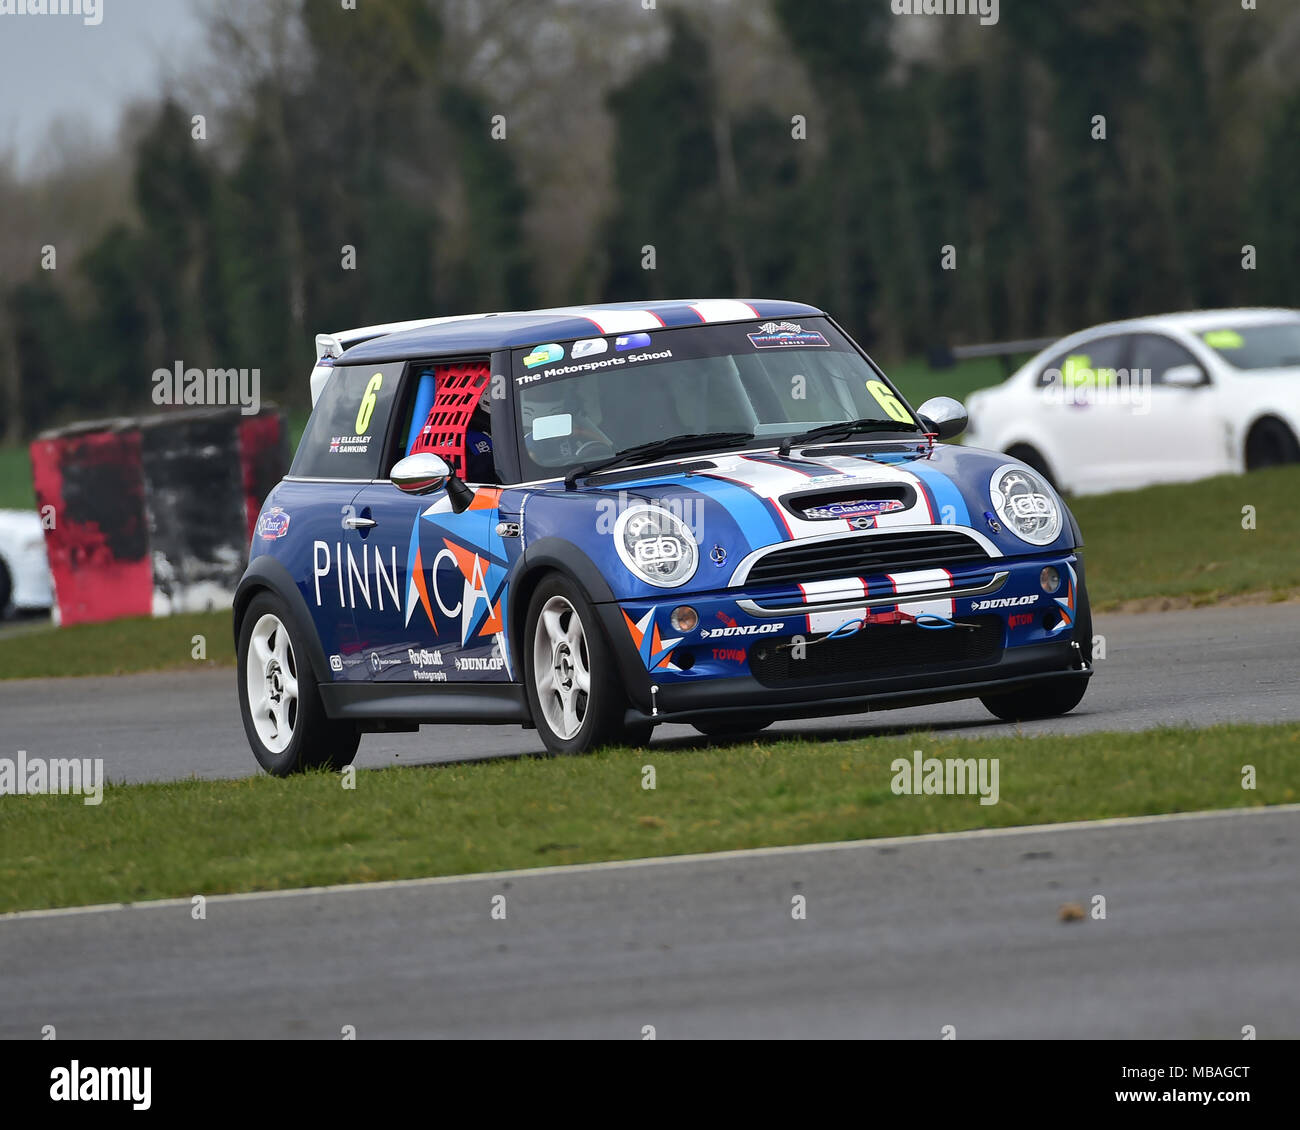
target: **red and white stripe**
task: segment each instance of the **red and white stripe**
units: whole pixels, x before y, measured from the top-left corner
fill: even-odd
[[[910,571],[887,575],[901,599],[909,593],[924,592],[953,588],[954,583],[952,575],[947,569],[935,569]],[[953,597],[914,601],[901,600],[897,606],[899,612],[916,617],[929,614],[951,619],[955,612]]]
[[[860,621],[868,615],[865,600],[867,593],[867,584],[860,577],[799,583],[799,587],[807,603],[812,604],[834,603],[861,599],[864,603],[860,606],[852,606],[834,611],[811,611],[806,615],[807,629],[810,633],[831,632],[850,621]]]
[[[651,311],[607,310],[584,310],[580,311],[580,316],[592,322],[603,335],[621,335],[640,331],[659,330],[666,325],[659,316]]]
[[[745,321],[762,317],[751,305],[737,300],[703,300],[690,304],[690,308],[706,323]]]

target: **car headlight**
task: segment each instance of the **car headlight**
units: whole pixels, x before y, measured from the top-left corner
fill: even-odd
[[[1008,464],[1001,467],[993,474],[990,483],[990,495],[994,510],[1001,522],[1022,540],[1035,545],[1046,545],[1056,540],[1062,529],[1062,509],[1054,494],[1038,475],[1022,466]]]
[[[692,533],[682,520],[668,510],[647,505],[630,508],[619,515],[613,533],[616,549],[625,566],[642,580],[657,587],[674,588],[686,583],[695,573],[699,559],[698,549]]]

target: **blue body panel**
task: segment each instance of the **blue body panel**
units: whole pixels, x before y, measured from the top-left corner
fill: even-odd
[[[600,614],[632,701],[645,710],[651,690],[754,679],[750,664],[758,641],[790,637],[839,638],[901,624],[918,632],[968,630],[970,617],[1000,617],[1005,655],[1052,653],[1053,671],[1075,635],[1083,596],[1077,532],[1067,512],[1053,544],[1031,546],[992,518],[989,481],[1009,460],[1005,455],[952,445],[891,441],[814,445],[784,459],[771,447],[739,452],[693,454],[675,462],[586,478],[571,490],[560,481],[478,488],[470,508],[456,514],[445,491],[413,497],[387,482],[284,481],[267,497],[250,557],[270,557],[284,567],[304,601],[328,669],[317,673],[322,682],[353,685],[396,683],[434,695],[446,684],[522,683],[521,627],[535,568],[559,568],[580,582]],[[346,352],[339,365],[469,355],[590,336],[628,314],[651,315],[666,326],[699,325],[704,318],[691,302],[674,302],[502,315],[454,322],[377,339]],[[893,533],[957,532],[979,547],[981,559],[937,569],[919,561],[892,573],[802,582],[798,576],[751,584],[747,571],[766,549],[824,545],[828,548]],[[699,565],[686,584],[669,589],[652,585],[626,565],[613,539],[617,517],[633,506],[666,508],[689,527],[699,548]],[[853,521],[799,508],[797,497],[837,491],[848,500],[866,489],[895,488],[906,501]],[[757,301],[745,305],[759,318],[811,316],[820,312],[798,303]],[[673,628],[671,614],[685,604],[699,616],[689,631]],[[1039,578],[1047,565],[1060,571],[1061,591],[1046,592]],[[991,586],[985,596],[942,595]],[[349,516],[373,522],[359,529],[345,528]]]
[[[626,615],[629,635],[655,679],[691,681],[746,673],[742,647],[760,635],[845,630],[861,618],[847,613],[836,624],[802,615],[766,619],[747,614],[739,601],[802,602],[806,596],[796,584],[736,588],[730,583],[737,563],[761,548],[794,543],[780,504],[733,476],[710,472],[686,474],[667,468],[613,486],[564,490],[562,484],[479,490],[474,507],[456,515],[443,495],[414,498],[385,483],[347,487],[321,483],[283,482],[265,503],[291,516],[286,532],[253,548],[283,561],[305,598],[336,681],[489,682],[523,678],[509,644],[510,576],[525,563],[530,544],[563,542],[593,565]],[[1011,574],[996,596],[1006,611],[1008,650],[1058,637],[1071,626],[1066,618],[1049,631],[1036,614],[1064,606],[1038,585],[1041,568],[1055,564],[1066,577],[1077,559],[1068,525],[1054,545],[1036,548],[985,522],[988,479],[1007,457],[960,447],[914,445],[911,452],[837,457],[837,466],[852,458],[887,474],[892,467],[913,477],[921,489],[916,524],[898,525],[899,531],[954,526],[975,529],[1004,556],[949,572],[955,588],[987,581],[996,567]],[[702,559],[692,580],[668,591],[648,584],[622,564],[611,534],[616,513],[639,504],[657,504],[684,518],[697,535]],[[671,611],[686,602],[699,612],[699,626],[685,634],[670,627]],[[956,619],[981,612],[978,599],[954,599],[950,614]],[[340,528],[345,511],[378,523],[363,531]],[[667,659],[678,646],[691,652],[694,663],[686,670]],[[519,521],[521,536],[504,539],[496,532],[501,520]],[[867,576],[864,592],[877,596],[886,578]],[[730,461],[768,468],[766,457],[727,457]],[[903,597],[873,614],[909,605]]]

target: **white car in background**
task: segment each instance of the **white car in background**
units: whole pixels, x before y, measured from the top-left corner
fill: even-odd
[[[1045,474],[1061,491],[1089,494],[1246,471],[1300,460],[1300,312],[1287,309],[1229,309],[1171,314],[1105,324],[1065,337],[1032,359],[1001,385],[972,393],[967,402],[970,421],[965,443],[1007,453]]]
[[[42,523],[39,515],[33,511],[0,510],[0,619],[11,609],[25,611],[48,610],[52,604],[52,587]]]

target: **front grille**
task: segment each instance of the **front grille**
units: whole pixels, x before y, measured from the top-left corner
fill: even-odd
[[[927,629],[905,624],[869,626],[850,636],[831,639],[823,635],[808,635],[800,658],[795,658],[794,636],[755,642],[749,649],[749,666],[754,677],[765,686],[778,687],[816,683],[839,683],[958,669],[995,663],[1002,657],[1005,627],[999,616],[981,616],[962,619],[973,628]]]
[[[860,536],[823,542],[797,542],[768,554],[754,563],[745,582],[747,586],[786,584],[847,577],[865,577],[930,568],[946,568],[989,560],[987,553],[974,538],[953,530],[926,530]]]

